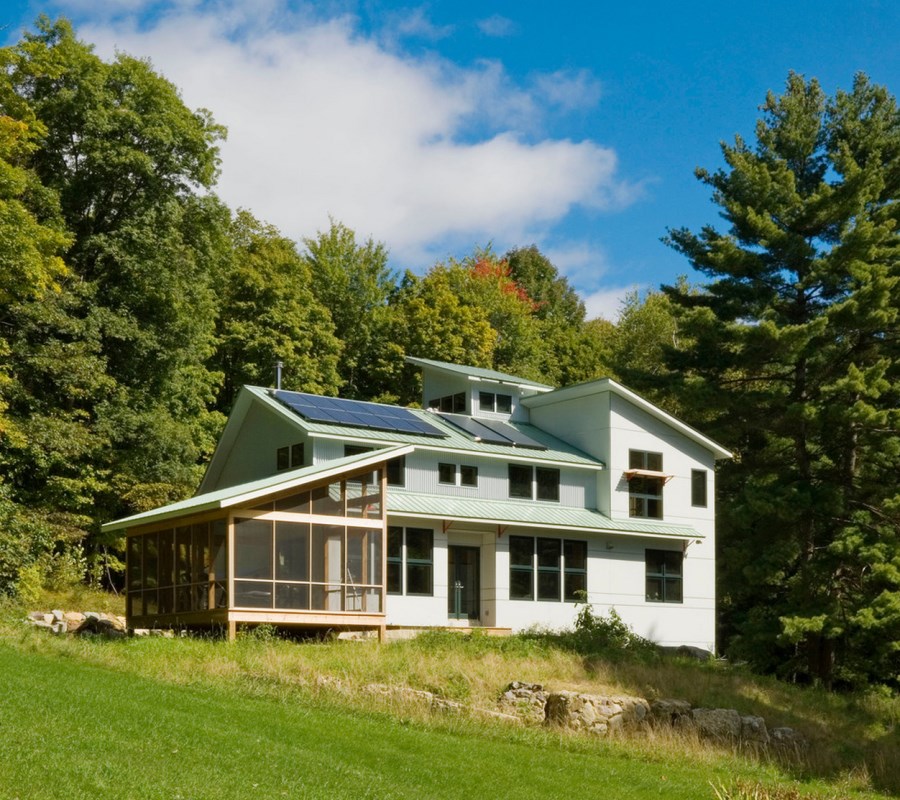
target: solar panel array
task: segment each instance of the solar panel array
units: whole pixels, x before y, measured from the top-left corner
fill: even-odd
[[[547,447],[507,423],[493,420],[479,419],[461,415],[444,413],[438,413],[439,417],[467,433],[474,439],[486,443],[524,447],[546,451]]]
[[[272,396],[308,421],[385,431],[407,433],[442,438],[447,435],[434,426],[420,419],[408,409],[368,402],[335,398],[281,390],[273,390]]]

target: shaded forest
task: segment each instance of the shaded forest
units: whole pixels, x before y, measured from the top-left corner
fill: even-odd
[[[284,362],[284,388],[410,405],[420,398],[418,373],[403,362],[407,354],[496,369],[556,385],[614,376],[732,449],[737,457],[719,470],[720,647],[766,671],[837,686],[877,681],[896,686],[900,656],[900,392],[897,357],[900,260],[900,115],[891,94],[858,75],[851,91],[826,98],[816,81],[790,75],[783,95],[767,97],[754,141],[723,145],[724,169],[698,172],[725,222],[726,231],[671,229],[667,240],[706,281],[628,297],[617,322],[586,318],[585,307],[563,274],[532,244],[499,255],[488,246],[402,275],[391,268],[386,244],[360,239],[339,221],[297,243],[245,211],[229,209],[214,195],[223,130],[209,111],[187,109],[177,90],[146,62],[123,54],[104,62],[62,21],[43,19],[17,45],[0,50],[0,532],[0,592],[81,579],[112,586],[119,582],[121,543],[99,535],[99,523],[192,495],[241,384],[272,385],[274,361]]]

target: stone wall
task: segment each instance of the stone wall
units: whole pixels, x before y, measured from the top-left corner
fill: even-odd
[[[735,709],[693,707],[687,701],[676,699],[661,699],[650,701],[640,697],[617,695],[594,695],[569,691],[547,691],[542,685],[512,682],[501,695],[497,705],[506,713],[518,715],[523,721],[544,724],[606,737],[625,730],[638,733],[655,728],[666,728],[718,743],[801,752],[808,746],[804,737],[793,729],[785,727],[769,728],[764,718],[750,715],[742,715]]]

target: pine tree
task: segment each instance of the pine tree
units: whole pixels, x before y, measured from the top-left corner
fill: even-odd
[[[667,286],[668,295],[684,309],[680,325],[693,346],[668,352],[684,409],[692,409],[707,431],[735,451],[737,459],[722,472],[720,504],[720,601],[730,649],[765,668],[809,676],[822,682],[897,681],[900,633],[900,362],[898,355],[900,296],[900,115],[891,94],[859,74],[851,90],[827,98],[817,81],[790,74],[784,95],[768,94],[753,146],[741,139],[722,147],[726,169],[698,172],[730,228],[724,234],[709,226],[695,234],[683,228],[671,231],[667,240],[711,280],[699,293]]]

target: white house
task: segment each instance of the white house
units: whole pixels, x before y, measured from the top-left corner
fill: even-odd
[[[518,630],[535,625],[570,626],[584,597],[601,613],[612,608],[641,635],[663,644],[715,649],[715,461],[731,456],[723,447],[609,378],[557,389],[503,373],[420,358],[407,359],[423,370],[423,410],[247,386],[241,391],[196,497],[105,525],[103,529],[127,531],[129,617],[133,625],[223,625],[232,633],[238,623],[357,628],[468,626]]]

